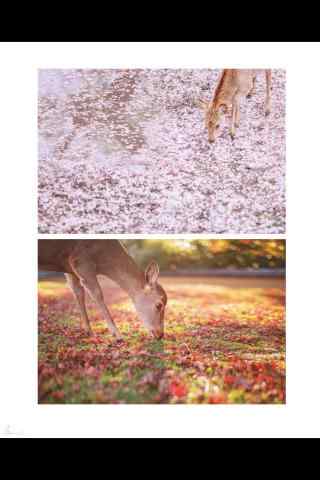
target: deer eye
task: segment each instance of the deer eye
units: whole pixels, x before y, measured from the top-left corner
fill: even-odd
[[[156,309],[160,312],[163,308],[163,303],[161,302],[157,302],[156,305]]]

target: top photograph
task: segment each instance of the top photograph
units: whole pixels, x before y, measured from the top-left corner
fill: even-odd
[[[38,132],[39,144],[38,173],[38,233],[46,234],[285,234],[286,228],[285,150],[286,72],[281,69],[40,69],[39,73],[38,92]]]

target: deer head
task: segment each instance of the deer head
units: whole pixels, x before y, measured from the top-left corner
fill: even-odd
[[[221,104],[217,106],[210,102],[205,101],[201,99],[197,104],[205,111],[205,127],[208,131],[208,141],[211,143],[215,142],[216,139],[219,132],[221,115],[221,111],[226,112],[228,106]]]
[[[140,319],[148,330],[158,339],[162,338],[164,334],[164,317],[167,300],[167,296],[165,290],[157,282],[159,275],[159,267],[156,262],[152,261],[145,270],[145,284],[141,291],[136,294],[134,300],[135,306]]]

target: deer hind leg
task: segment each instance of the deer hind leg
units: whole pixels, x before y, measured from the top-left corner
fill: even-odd
[[[97,280],[96,274],[89,268],[85,265],[78,265],[72,265],[73,270],[74,268],[75,273],[79,279],[81,284],[86,290],[90,296],[97,305],[101,312],[111,332],[116,338],[121,339],[121,335],[115,324],[107,307],[105,304],[102,291],[99,284]]]
[[[269,115],[271,111],[271,92],[272,88],[271,81],[271,69],[266,69],[266,98],[265,111],[265,115]]]
[[[81,324],[91,336],[92,332],[86,309],[85,302],[85,292],[79,280],[75,275],[71,274],[65,274],[66,279],[68,284],[74,295],[79,307],[81,318]]]

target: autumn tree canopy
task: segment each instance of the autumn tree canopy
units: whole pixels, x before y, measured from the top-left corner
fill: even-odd
[[[250,268],[256,269],[263,268],[285,268],[285,240],[169,240],[165,240],[126,240],[123,242],[134,257],[141,265],[145,265],[152,259],[156,259],[162,269],[173,270],[187,268]]]

